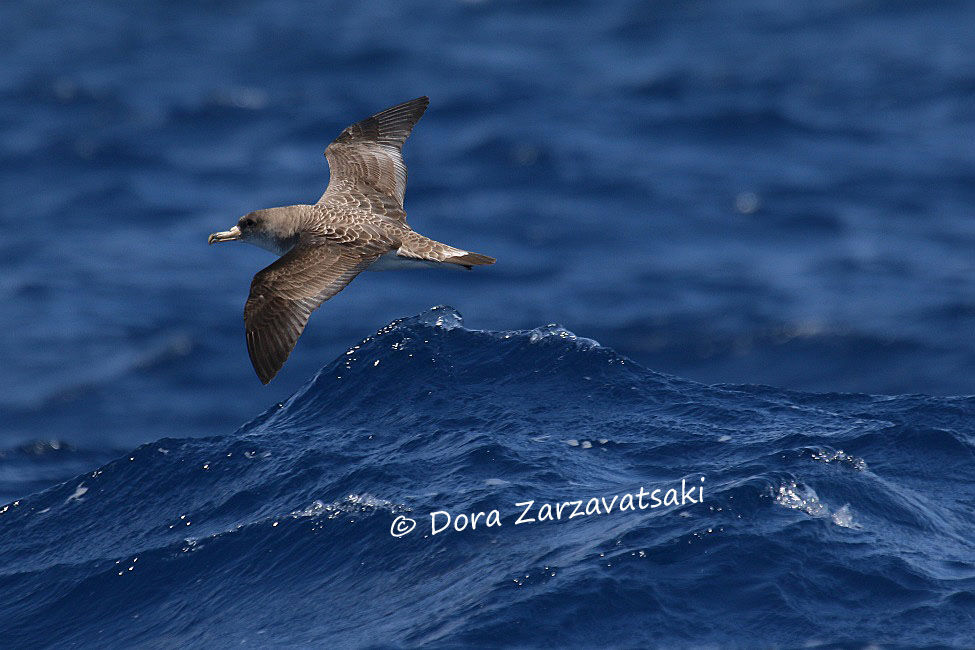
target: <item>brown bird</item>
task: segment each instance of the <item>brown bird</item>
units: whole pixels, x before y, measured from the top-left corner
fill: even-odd
[[[278,207],[254,211],[244,216],[229,230],[210,234],[208,243],[241,240],[279,254],[280,258],[254,276],[244,310],[246,341],[250,358],[260,380],[266,385],[278,372],[296,344],[312,312],[346,286],[362,271],[452,265],[457,268],[495,263],[494,258],[443,244],[415,232],[407,223],[403,204],[407,173],[400,149],[430,102],[425,96],[387,109],[346,128],[324,151],[331,171],[327,189],[316,204]]]

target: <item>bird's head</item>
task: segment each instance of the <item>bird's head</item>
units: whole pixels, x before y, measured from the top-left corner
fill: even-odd
[[[240,240],[246,241],[259,236],[265,231],[265,221],[264,217],[261,213],[266,211],[258,210],[247,214],[240,218],[235,226],[226,231],[222,231],[213,233],[208,237],[208,243],[210,244],[229,241]]]
[[[235,226],[226,231],[212,233],[208,238],[208,244],[238,240],[247,242],[280,254],[282,250],[290,249],[297,231],[298,219],[297,209],[303,206],[287,206],[253,211],[240,218]]]

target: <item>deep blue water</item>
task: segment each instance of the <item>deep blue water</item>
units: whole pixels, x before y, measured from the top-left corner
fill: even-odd
[[[248,2],[0,3],[0,504],[0,646],[460,645],[591,646],[805,645],[975,645],[975,423],[975,342],[975,7],[972,3],[719,1],[312,3],[264,0]],[[246,358],[241,313],[251,277],[273,257],[248,246],[206,247],[206,236],[255,208],[316,200],[327,181],[323,147],[353,120],[424,93],[432,103],[405,147],[409,222],[425,235],[499,258],[498,265],[470,273],[364,274],[316,313],[288,363],[270,386],[261,387]],[[704,476],[705,502],[514,526],[519,501],[552,503],[669,487]],[[429,535],[429,513],[496,509],[503,526]],[[398,540],[388,533],[397,515],[417,519],[417,530]],[[410,313],[419,315],[345,352],[368,332]]]
[[[971,514],[974,503],[975,398],[889,397],[791,392],[767,387],[704,385],[651,371],[602,346],[553,326],[527,331],[490,332],[465,329],[455,311],[445,307],[393,324],[348,350],[288,399],[230,435],[156,440],[73,480],[5,506],[0,513],[0,601],[6,646],[38,647],[55,636],[63,646],[228,646],[499,645],[563,647],[839,644],[971,645],[975,591]],[[496,510],[499,525],[438,532],[447,517]],[[566,505],[559,521],[544,520],[543,505],[577,501],[583,510]],[[412,532],[395,539],[389,531],[400,515],[417,522]],[[703,486],[703,504],[685,500],[686,484]],[[666,490],[681,490],[679,507],[666,502]],[[594,510],[591,498],[606,498],[612,511]]]

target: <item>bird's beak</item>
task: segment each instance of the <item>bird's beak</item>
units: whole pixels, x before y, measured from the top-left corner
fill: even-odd
[[[208,244],[236,240],[240,239],[241,235],[240,227],[235,226],[227,231],[217,232],[208,236]]]

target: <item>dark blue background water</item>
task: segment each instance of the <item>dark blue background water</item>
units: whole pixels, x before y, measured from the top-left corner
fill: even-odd
[[[975,624],[975,405],[972,396],[975,371],[975,9],[970,3],[834,2],[753,2],[155,3],[5,3],[0,9],[0,328],[0,584],[3,646],[421,644],[535,645],[972,644]],[[431,237],[498,257],[498,265],[471,273],[364,274],[315,315],[284,370],[268,388],[260,386],[245,356],[241,312],[251,276],[273,258],[247,246],[206,247],[206,236],[254,208],[316,200],[328,179],[322,149],[346,124],[421,93],[432,103],[407,145],[409,222]],[[706,476],[705,504],[513,527],[516,502],[582,499],[668,486]],[[503,527],[422,537],[430,510],[468,511],[500,509]],[[398,514],[421,521],[413,534],[394,540],[388,529]],[[421,313],[352,350],[348,347],[394,318]],[[554,322],[610,347],[598,347],[542,324]],[[443,302],[463,312],[465,329],[451,310],[426,311]]]

